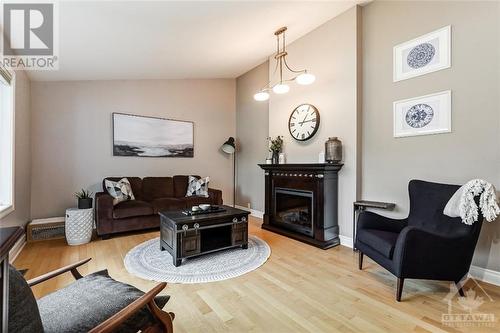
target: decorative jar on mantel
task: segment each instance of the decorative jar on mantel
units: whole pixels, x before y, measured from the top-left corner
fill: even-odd
[[[325,161],[329,163],[340,163],[342,160],[342,142],[336,137],[330,137],[325,143]]]

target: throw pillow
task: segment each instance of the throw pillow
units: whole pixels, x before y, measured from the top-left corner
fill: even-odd
[[[196,177],[190,176],[189,175],[188,185],[186,195],[186,197],[195,196],[199,196],[208,197],[208,190],[209,182],[210,178],[208,177],[197,179]]]
[[[105,181],[105,186],[107,191],[113,198],[113,206],[121,202],[131,200],[135,200],[134,194],[133,194],[130,183],[127,178],[123,178],[117,182],[112,181],[107,179]]]

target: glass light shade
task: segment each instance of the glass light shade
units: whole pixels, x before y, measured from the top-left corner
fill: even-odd
[[[259,92],[254,95],[254,99],[257,101],[264,101],[268,100],[270,96],[269,93],[265,92],[266,91],[262,91],[260,92]]]
[[[287,84],[279,83],[281,84],[276,84],[273,88],[273,92],[277,94],[282,94],[287,93],[290,89],[290,88]]]
[[[311,84],[315,81],[315,77],[313,74],[307,73],[303,73],[296,77],[295,81],[299,84],[302,85],[307,85]]]

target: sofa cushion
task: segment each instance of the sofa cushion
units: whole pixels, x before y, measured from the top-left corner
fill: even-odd
[[[155,213],[151,204],[143,201],[135,200],[127,201],[118,203],[113,209],[113,218],[118,219],[138,216],[151,215]]]
[[[176,198],[180,198],[185,197],[186,192],[188,183],[188,176],[182,175],[177,175],[173,177],[174,187],[174,195]]]
[[[174,177],[173,175],[174,187],[174,196],[177,198],[182,198],[186,196],[188,184],[188,180],[189,176],[185,175],[175,175]],[[197,175],[193,175],[194,178],[200,179],[201,177]]]
[[[360,229],[357,234],[357,240],[369,246],[387,258],[392,259],[393,254],[395,245],[399,234],[392,232],[373,229]]]
[[[114,280],[108,274],[106,269],[86,276],[74,282],[66,287],[39,299],[38,304],[45,333],[58,333],[87,332],[121,310],[144,294],[143,292],[134,287]],[[130,318],[115,331],[119,332],[136,332],[155,321],[148,309],[146,306]],[[167,302],[170,296],[160,296],[155,298],[155,302],[162,309]]]
[[[155,213],[166,210],[176,210],[185,209],[186,207],[186,202],[183,200],[176,198],[159,198],[161,199],[156,199],[152,201],[152,205]]]
[[[172,177],[147,177],[143,179],[143,192],[144,200],[150,202],[156,199],[170,197],[174,197],[174,190],[173,181]]]
[[[9,264],[9,313],[9,332],[24,333],[42,333],[43,329],[42,322],[36,300],[31,289],[22,275],[13,267]]]
[[[105,184],[105,180],[108,180],[116,182],[124,178],[128,178],[127,179],[131,185],[132,191],[136,200],[143,200],[142,193],[143,192],[142,187],[142,179],[138,177],[108,177],[103,180],[102,184],[103,188],[103,191],[107,193],[106,187]]]

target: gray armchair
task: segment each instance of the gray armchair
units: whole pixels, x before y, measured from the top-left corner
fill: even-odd
[[[160,283],[146,294],[132,286],[116,281],[109,276],[106,270],[93,273],[83,277],[76,268],[90,261],[90,258],[46,274],[28,281],[11,265],[9,272],[9,332],[22,333],[71,333],[90,332],[94,333],[115,332],[129,333],[138,331],[147,332],[173,332],[173,325],[174,313],[166,313],[160,309],[169,301],[169,296],[157,296],[165,287],[167,283]],[[76,281],[65,287],[43,297],[37,301],[30,288],[35,285],[70,271]]]

